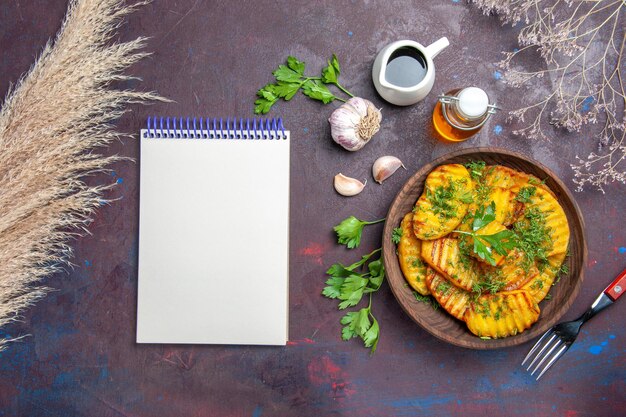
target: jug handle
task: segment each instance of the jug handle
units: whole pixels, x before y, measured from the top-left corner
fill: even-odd
[[[448,37],[443,37],[431,44],[425,48],[426,52],[427,55],[432,59],[433,59],[444,49],[448,46],[449,46],[449,42],[447,38]]]

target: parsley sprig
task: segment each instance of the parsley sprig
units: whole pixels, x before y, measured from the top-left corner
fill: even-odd
[[[360,337],[363,341],[365,347],[371,348],[371,354],[375,352],[379,338],[379,324],[371,312],[371,294],[370,294],[368,307],[360,309],[358,312],[348,312],[340,321],[344,326],[342,330],[342,339],[347,341],[353,338]]]
[[[369,261],[372,256],[382,250],[379,248],[366,255],[362,256],[362,259],[348,266],[344,266],[340,263],[333,264],[326,272],[331,278],[326,281],[327,287],[324,288],[322,294],[328,298],[344,300],[339,305],[339,309],[343,309],[357,305],[364,294],[373,292],[379,289],[384,278],[384,268],[381,259],[371,261],[367,266],[367,272],[361,273],[356,271]]]
[[[493,256],[493,251],[502,256],[506,256],[509,250],[519,246],[518,237],[513,231],[507,229],[490,235],[485,235],[476,233],[481,229],[495,220],[495,203],[493,200],[486,208],[482,206],[476,211],[472,225],[472,232],[454,230],[458,233],[471,236],[474,243],[473,250],[480,258],[495,266],[496,262]]]
[[[385,272],[381,257],[371,260],[373,256],[381,252],[381,247],[364,256],[358,261],[348,266],[337,263],[333,264],[325,273],[331,277],[326,281],[327,286],[323,289],[322,293],[326,298],[342,300],[337,307],[341,310],[356,306],[362,299],[364,295],[369,294],[369,302],[368,306],[357,311],[348,312],[340,321],[343,326],[342,333],[342,340],[349,340],[358,336],[363,340],[365,347],[371,348],[371,353],[375,352],[379,336],[379,326],[371,310],[371,294],[379,290],[385,277]],[[363,272],[357,271],[367,269]]]
[[[340,69],[339,63],[337,57],[333,54],[331,59],[327,61],[327,66],[323,68],[320,77],[305,76],[304,71],[305,73],[306,63],[292,56],[288,56],[286,64],[281,65],[272,73],[277,81],[266,85],[257,92],[258,99],[255,102],[255,114],[266,114],[277,101],[282,98],[286,101],[291,100],[301,89],[304,94],[313,99],[322,101],[325,105],[335,100],[346,102],[345,98],[337,97],[325,85],[334,85],[350,97],[354,96],[341,85],[338,80]]]
[[[363,228],[367,225],[379,223],[385,220],[385,218],[373,221],[362,221],[351,215],[333,228],[337,235],[339,244],[345,245],[350,249],[357,248],[360,244]]]

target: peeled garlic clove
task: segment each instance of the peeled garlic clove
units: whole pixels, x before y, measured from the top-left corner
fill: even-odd
[[[344,196],[353,196],[358,194],[365,188],[365,184],[356,179],[345,176],[339,172],[334,178],[334,187],[336,191],[340,194]]]
[[[391,176],[395,171],[401,167],[405,168],[401,161],[397,157],[391,156],[382,156],[375,161],[373,165],[372,170],[373,176],[376,182],[380,184],[385,180]]]
[[[333,112],[329,118],[329,122],[331,126],[331,135],[334,141],[349,151],[355,151],[361,149],[374,135],[379,130],[382,117],[381,112],[368,100],[357,97],[353,97]]]

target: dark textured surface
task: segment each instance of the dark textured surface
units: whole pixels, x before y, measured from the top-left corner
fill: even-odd
[[[0,355],[0,415],[40,416],[283,416],[500,415],[615,416],[623,414],[626,373],[624,358],[626,332],[619,323],[625,314],[626,302],[620,302],[591,321],[567,355],[538,384],[518,366],[532,343],[497,351],[472,351],[446,345],[417,327],[403,312],[386,286],[374,297],[373,310],[381,325],[381,341],[374,357],[356,341],[341,342],[337,304],[321,297],[325,268],[336,261],[350,262],[359,256],[336,245],[330,227],[349,215],[370,219],[383,217],[395,194],[416,169],[445,152],[471,146],[500,146],[523,153],[550,167],[571,187],[573,157],[594,149],[593,129],[574,136],[551,131],[552,142],[535,142],[511,136],[504,112],[497,115],[479,135],[460,145],[444,145],[431,137],[430,116],[436,92],[473,84],[483,87],[506,110],[520,105],[519,96],[548,87],[550,83],[529,90],[512,90],[498,81],[493,63],[516,46],[516,33],[461,1],[256,1],[234,2],[157,0],[134,14],[119,35],[124,41],[142,35],[151,37],[148,48],[155,53],[131,70],[144,80],[132,86],[161,93],[176,102],[135,108],[118,123],[121,131],[136,133],[148,115],[251,116],[254,92],[269,80],[271,71],[290,53],[307,62],[310,72],[315,74],[334,51],[342,64],[344,85],[354,93],[372,99],[383,111],[382,131],[363,150],[350,154],[331,142],[327,118],[335,105],[322,106],[302,96],[276,106],[270,115],[283,117],[292,133],[290,341],[287,347],[139,346],[134,341],[136,307],[138,166],[131,163],[117,165],[113,176],[98,180],[120,184],[108,197],[120,199],[100,211],[90,229],[92,235],[75,242],[75,268],[46,282],[57,290],[25,313],[23,322],[2,330],[11,335],[31,334]],[[591,189],[575,195],[586,220],[589,255],[585,283],[566,320],[579,315],[626,264],[626,232],[623,227],[626,186],[610,185],[605,196]],[[423,102],[405,109],[387,105],[376,95],[369,75],[376,52],[390,41],[409,37],[427,45],[445,34],[452,44],[436,59],[437,77],[433,93]],[[0,92],[2,96],[29,67],[46,41],[57,32],[67,5],[66,0],[16,0],[0,2]],[[381,186],[371,181],[371,163],[384,153],[397,156],[407,165]],[[332,188],[332,177],[337,173],[370,180],[362,195],[349,199],[340,198]],[[381,224],[365,231],[361,252],[380,246]],[[137,140],[114,144],[108,152],[137,157]]]

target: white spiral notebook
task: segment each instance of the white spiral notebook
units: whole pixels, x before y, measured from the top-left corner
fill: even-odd
[[[149,118],[145,129],[141,129],[140,150],[140,196],[137,337],[137,343],[251,344],[266,345],[285,345],[288,334],[289,134],[279,120]]]

